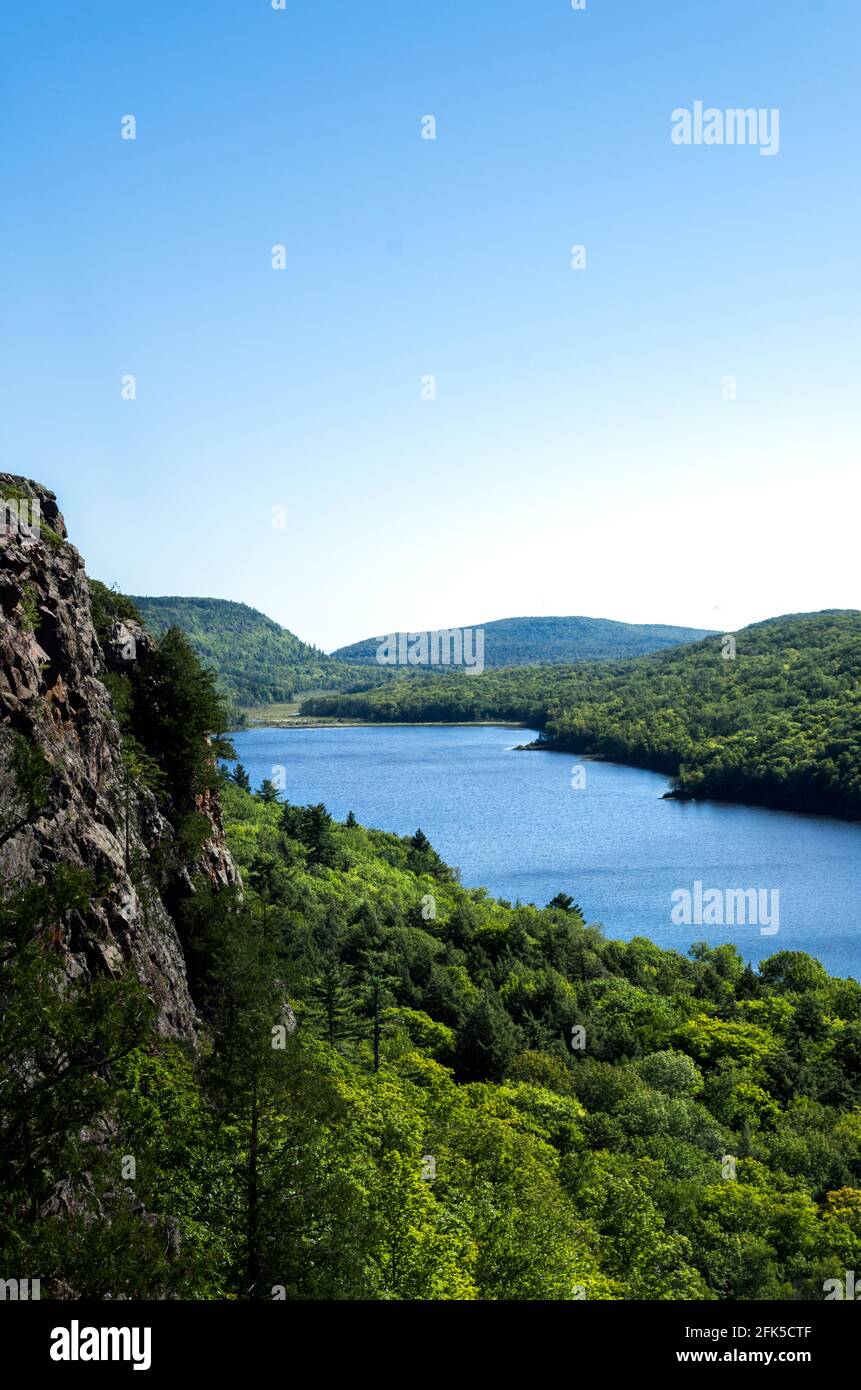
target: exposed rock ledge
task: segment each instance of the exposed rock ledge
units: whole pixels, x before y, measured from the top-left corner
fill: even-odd
[[[10,759],[14,733],[40,746],[54,773],[44,813],[0,843],[0,883],[45,882],[60,863],[88,870],[101,887],[89,911],[72,913],[59,925],[58,944],[68,978],[133,968],[155,1005],[160,1033],[193,1041],[199,1024],[188,989],[184,958],[176,928],[160,894],[146,874],[135,874],[135,883],[126,871],[124,782],[118,725],[100,673],[128,659],[128,635],[144,646],[152,640],[141,628],[132,633],[118,625],[108,651],[101,652],[92,621],[89,589],[81,556],[66,539],[66,528],[53,493],[29,480],[0,472],[0,499],[23,494],[41,504],[41,537],[0,533],[0,806],[7,814],[14,798]],[[203,873],[219,888],[238,884],[237,870],[225,845],[217,798],[205,797],[199,807],[212,821],[212,835],[197,861],[181,874],[183,890],[191,893],[194,874]],[[148,789],[138,787],[129,831],[130,863],[147,860],[173,835]]]

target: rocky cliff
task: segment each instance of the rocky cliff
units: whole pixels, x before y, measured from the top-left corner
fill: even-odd
[[[198,1027],[177,930],[166,905],[178,892],[193,893],[195,876],[203,873],[217,888],[237,885],[238,875],[224,842],[216,796],[202,795],[197,808],[211,823],[211,833],[193,863],[179,866],[169,890],[149,865],[163,862],[174,833],[149,789],[131,780],[123,761],[120,729],[103,678],[110,670],[127,669],[146,654],[153,639],[137,625],[116,623],[103,649],[93,623],[90,590],[80,554],[69,542],[54,493],[29,480],[0,472],[0,504],[12,503],[0,516],[0,883],[6,886],[46,881],[59,864],[87,870],[98,887],[90,908],[69,913],[54,932],[67,976],[120,972],[130,967],[142,982],[155,1007],[160,1033],[193,1041]],[[13,765],[22,741],[43,754],[50,771],[38,814],[28,814],[16,785]]]

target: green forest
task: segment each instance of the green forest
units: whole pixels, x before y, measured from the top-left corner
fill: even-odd
[[[610,941],[563,892],[544,908],[513,906],[460,886],[419,828],[406,838],[332,820],[325,807],[284,804],[267,782],[254,794],[224,739],[219,695],[181,632],[171,629],[145,664],[111,686],[127,756],[175,826],[177,864],[194,841],[196,797],[217,788],[244,891],[213,893],[203,881],[174,904],[202,1033],[197,1049],[155,1035],[151,1007],[135,978],[114,976],[57,988],[58,958],[49,948],[55,922],[72,906],[98,900],[100,884],[85,874],[60,870],[49,885],[24,885],[0,903],[0,1056],[15,1063],[0,1071],[0,1257],[9,1268],[36,1269],[72,1298],[562,1300],[822,1298],[823,1282],[861,1266],[861,985],[832,977],[805,953],[779,952],[753,971],[731,945],[665,952],[644,939]],[[22,747],[17,761],[22,802],[36,814],[49,772],[36,752]],[[172,865],[146,862],[132,868],[141,893],[149,876],[169,882]],[[97,622],[131,614],[126,601],[102,592]],[[211,762],[206,736],[216,736],[221,765]]]
[[[538,664],[560,664],[590,660],[619,659],[653,652],[683,643],[687,643],[708,635],[705,630],[657,624],[631,624],[610,620],[576,616],[545,617],[505,618],[470,626],[474,629],[479,628],[485,633],[484,663],[491,668]],[[369,638],[336,650],[332,657],[351,662],[375,663],[380,638]]]
[[[378,636],[347,646],[329,655],[303,641],[264,614],[244,604],[212,598],[157,597],[133,596],[133,601],[146,625],[158,635],[175,626],[185,633],[196,653],[217,675],[219,687],[237,709],[289,702],[305,691],[363,691],[389,682],[395,672],[377,662]],[[629,657],[660,650],[705,635],[700,630],[660,625],[637,625],[592,618],[562,617],[505,619],[486,624],[486,664],[491,667]]]
[[[334,659],[306,643],[262,613],[244,604],[211,598],[137,597],[132,600],[146,625],[158,635],[173,627],[183,630],[199,657],[216,672],[220,688],[238,708],[291,701],[297,693],[310,690],[349,690],[368,687],[387,678],[388,673],[378,665],[363,669]]]
[[[673,779],[671,795],[705,797],[858,818],[861,810],[861,614],[855,609],[779,617],[746,628],[735,634],[735,655],[721,636],[630,661],[510,669],[478,675],[400,676],[382,689],[345,695],[311,697],[302,703],[302,713],[392,722],[491,719],[518,720],[541,730],[539,746],[622,761],[664,772]]]

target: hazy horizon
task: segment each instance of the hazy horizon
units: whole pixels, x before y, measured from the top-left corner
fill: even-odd
[[[442,622],[428,628],[415,628],[402,623],[388,628],[365,628],[362,634],[332,647],[323,647],[310,635],[280,621],[260,605],[224,598],[218,595],[138,593],[134,597],[153,599],[178,599],[188,601],[206,601],[211,599],[239,603],[276,622],[301,640],[329,655],[340,649],[396,633],[411,632],[415,633],[486,627],[502,621],[519,621],[581,619],[606,622],[628,624],[628,620],[605,614],[567,613],[538,614],[513,613],[467,622]],[[786,610],[760,618],[754,618],[736,628],[672,622],[661,618],[630,624],[634,626],[699,629],[706,635],[727,632],[736,632],[745,627],[776,618],[832,611],[854,612],[861,611],[851,606],[827,605],[823,609],[801,610]]]

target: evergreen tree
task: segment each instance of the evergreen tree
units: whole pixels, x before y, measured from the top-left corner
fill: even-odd
[[[359,969],[360,995],[366,1011],[370,1015],[374,1072],[379,1071],[381,1059],[381,1045],[385,1027],[383,1019],[384,1012],[396,999],[394,991],[400,981],[395,971],[395,961],[387,950],[380,934],[377,939],[361,952]]]
[[[307,807],[302,823],[301,834],[302,843],[308,848],[308,861],[310,865],[332,866],[336,863],[338,856],[337,846],[332,830],[332,820],[323,803]]]
[[[455,1069],[459,1078],[465,1081],[501,1081],[517,1053],[522,1050],[523,1038],[521,1030],[515,1025],[495,992],[486,988],[469,1014],[458,1036],[455,1063]]]
[[[453,876],[452,872],[437,853],[425,833],[419,828],[408,840],[407,864],[410,870],[417,874],[428,874],[450,882]]]
[[[247,791],[251,791],[251,785],[249,776],[245,768],[241,763],[237,763],[230,775],[231,781],[242,790]]]
[[[323,803],[306,807],[294,807],[285,802],[281,823],[285,834],[301,843],[307,851],[307,864],[314,866],[333,867],[337,862],[339,856],[337,842],[333,832],[333,820]]]
[[[139,1292],[151,1236],[139,1221],[127,1222],[117,1191],[117,1169],[109,1172],[106,1155],[94,1136],[99,1119],[112,1106],[114,1067],[151,1037],[153,1011],[138,981],[131,976],[66,981],[57,947],[68,913],[89,911],[94,889],[89,875],[61,865],[47,884],[9,892],[0,904],[0,1264],[15,1269],[34,1267],[45,1280],[62,1279],[77,1295]],[[107,1266],[88,1229],[98,1211],[112,1262]],[[67,1194],[67,1206],[54,1209],[58,1187]]]
[[[582,916],[582,911],[579,906],[570,895],[560,892],[549,901],[548,906],[550,909],[559,910],[569,913],[573,913]]]
[[[361,1001],[354,970],[344,958],[345,927],[342,919],[335,910],[330,910],[315,932],[311,974],[307,990],[307,1018],[316,1035],[324,1039],[331,1047],[342,1049],[355,1040],[361,1031]]]

